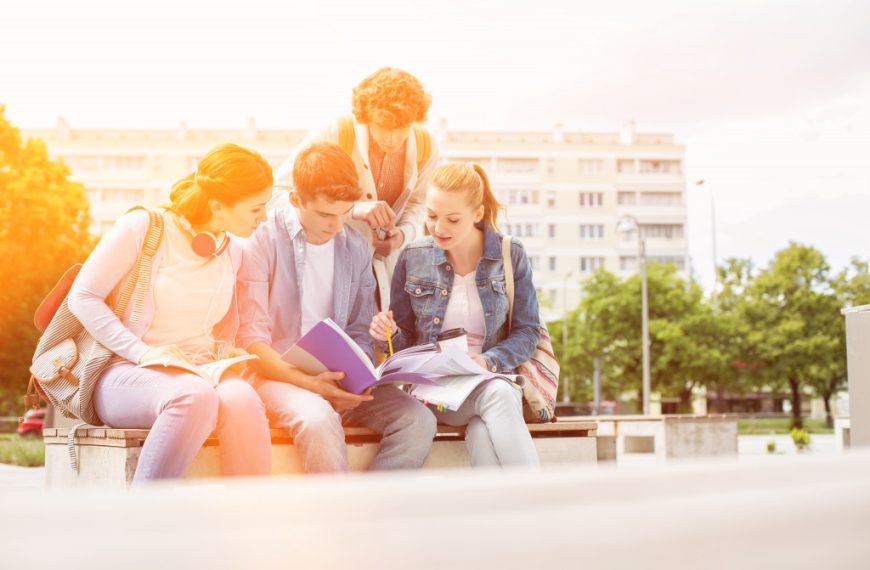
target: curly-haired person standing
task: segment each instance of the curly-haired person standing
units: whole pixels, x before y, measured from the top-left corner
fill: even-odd
[[[405,245],[422,235],[421,227],[424,210],[425,191],[438,159],[437,141],[421,123],[425,121],[432,100],[419,80],[409,73],[395,68],[383,67],[364,79],[353,89],[352,115],[344,115],[324,128],[310,132],[292,155],[276,170],[276,188],[292,188],[292,170],[296,154],[316,142],[335,143],[351,156],[358,174],[362,197],[354,206],[349,225],[364,236],[370,244],[373,255],[373,267],[378,287],[376,298],[381,308],[388,308],[391,279],[398,255]]]

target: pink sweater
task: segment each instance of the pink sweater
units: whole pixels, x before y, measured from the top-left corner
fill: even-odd
[[[68,298],[69,308],[95,339],[118,355],[136,364],[150,347],[140,339],[149,328],[154,315],[153,289],[157,274],[156,270],[166,252],[166,241],[161,240],[152,262],[151,281],[147,291],[142,315],[138,323],[131,325],[132,301],[128,307],[126,313],[120,320],[112,310],[130,276],[142,247],[148,228],[149,218],[147,212],[139,209],[123,215],[103,237],[85,262],[70,291]],[[233,344],[239,321],[236,294],[234,290],[233,298],[228,312],[213,330],[215,338]],[[235,239],[229,248],[234,274],[238,272],[244,251]]]

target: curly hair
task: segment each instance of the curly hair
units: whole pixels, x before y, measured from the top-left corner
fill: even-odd
[[[407,127],[413,123],[425,121],[428,110],[431,104],[431,95],[425,91],[419,80],[409,73],[395,68],[383,67],[364,79],[353,91],[353,115],[360,124],[369,124],[375,117],[384,128],[391,129]]]

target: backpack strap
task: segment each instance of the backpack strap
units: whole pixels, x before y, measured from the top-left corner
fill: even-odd
[[[511,237],[504,234],[502,241],[502,253],[505,275],[505,286],[509,302],[508,325],[510,331],[514,301],[514,278],[511,254]]]
[[[352,115],[346,115],[338,118],[338,145],[348,156],[352,156],[352,154],[355,142],[355,130]]]
[[[431,155],[431,139],[428,131],[420,125],[415,123],[411,126],[414,133],[417,153],[416,158],[417,169],[418,173],[422,170],[423,165],[428,161]]]
[[[412,126],[416,144],[416,162],[418,173],[431,156],[431,138],[429,132],[422,126],[415,123]],[[338,119],[337,125],[338,131],[338,145],[347,155],[352,156],[353,150],[355,143],[355,128],[352,115],[344,115]]]
[[[135,206],[127,212],[141,209],[146,211],[149,216],[149,225],[143,245],[131,275],[120,296],[115,312],[119,317],[123,315],[131,299],[133,303],[133,312],[130,320],[135,323],[140,319],[144,306],[146,294],[151,282],[152,259],[161,241],[164,229],[164,219],[162,213],[155,209],[141,206]]]

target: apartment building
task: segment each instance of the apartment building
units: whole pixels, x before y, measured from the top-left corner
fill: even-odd
[[[689,272],[683,147],[675,143],[672,134],[637,133],[632,122],[613,133],[564,132],[561,128],[538,132],[451,131],[443,122],[437,130],[444,160],[475,162],[485,166],[498,196],[507,210],[502,220],[503,230],[522,240],[529,252],[546,319],[555,318],[579,302],[581,281],[600,267],[625,276],[638,269],[638,246],[636,236],[623,237],[616,233],[617,222],[624,214],[636,217],[651,260],[674,263],[680,272]],[[194,170],[201,156],[217,143],[234,142],[258,150],[274,167],[282,162],[307,131],[258,129],[252,119],[244,129],[189,129],[184,123],[175,129],[73,129],[61,119],[55,129],[25,131],[23,135],[44,139],[52,156],[64,158],[74,177],[88,188],[95,233],[102,233],[133,204],[166,202],[172,182]]]

